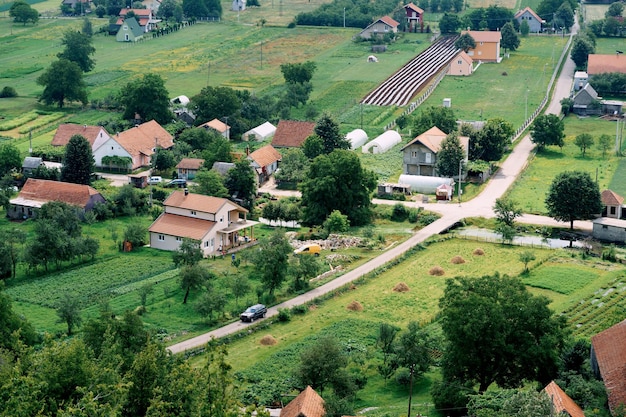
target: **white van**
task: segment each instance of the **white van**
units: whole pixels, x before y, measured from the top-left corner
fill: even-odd
[[[161,176],[150,176],[148,180],[148,184],[152,185],[159,184],[163,181]]]

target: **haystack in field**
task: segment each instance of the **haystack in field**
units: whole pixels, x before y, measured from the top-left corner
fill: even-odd
[[[473,251],[473,255],[481,256],[485,254],[484,250],[481,248],[477,248]]]
[[[266,335],[262,337],[260,341],[260,344],[266,346],[271,346],[276,344],[278,342],[277,341],[273,336],[269,335]]]
[[[435,276],[442,276],[446,273],[445,272],[440,266],[434,266],[436,267],[432,267],[429,271],[429,274]]]
[[[458,255],[456,255],[451,259],[451,263],[454,264],[461,264],[465,263],[465,261],[462,256]]]
[[[396,284],[393,289],[394,292],[407,292],[409,291],[409,287],[403,282],[399,282],[401,283]]]
[[[363,310],[363,306],[357,301],[352,301],[352,302],[348,304],[347,309],[351,311],[361,311]]]

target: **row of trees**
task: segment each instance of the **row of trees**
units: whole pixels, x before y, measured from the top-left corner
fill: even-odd
[[[605,19],[597,20],[590,22],[587,26],[590,31],[596,36],[623,36],[626,30],[623,20],[624,3],[617,1],[611,4],[605,13]]]

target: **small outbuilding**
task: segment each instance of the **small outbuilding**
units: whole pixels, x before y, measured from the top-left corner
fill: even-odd
[[[401,142],[401,136],[397,131],[393,130],[388,130],[365,145],[363,146],[362,151],[364,153],[369,153],[370,149],[372,154],[379,154],[384,153],[391,149],[392,147]]]
[[[417,175],[413,175],[401,174],[398,181],[401,183],[410,185],[412,191],[425,194],[436,194],[438,188],[443,184],[453,187],[455,181],[451,178],[437,177]]]
[[[41,157],[25,157],[25,158],[22,165],[22,173],[25,174],[29,174],[36,170],[38,167],[44,165],[43,160]]]
[[[231,10],[234,11],[242,11],[246,9],[246,0],[233,0]]]
[[[364,130],[360,129],[355,129],[350,132],[346,135],[346,139],[350,142],[352,151],[362,146],[367,142],[368,138],[367,134]]]
[[[593,220],[593,225],[592,234],[593,238],[603,241],[624,244],[626,241],[626,220],[622,220],[608,217],[601,217]]]
[[[273,137],[276,131],[276,127],[268,121],[254,128],[249,130],[242,135],[242,140],[247,141],[251,140],[262,141],[267,139]]]

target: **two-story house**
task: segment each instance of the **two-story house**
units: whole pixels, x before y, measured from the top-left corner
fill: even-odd
[[[398,29],[399,23],[390,17],[388,16],[383,16],[372,23],[360,32],[359,36],[364,39],[376,38],[377,37],[382,37],[387,34],[397,33]]]
[[[525,7],[524,9],[517,12],[514,17],[520,24],[524,21],[526,21],[529,27],[529,31],[532,33],[538,33],[542,31],[542,26],[546,21],[539,16],[529,7]]]
[[[153,222],[149,229],[151,247],[164,250],[173,251],[177,250],[181,245],[183,238],[189,238],[200,242],[200,247],[205,257],[222,253],[238,245],[254,240],[254,233],[253,226],[259,223],[246,219],[248,210],[226,199],[190,193],[186,189],[182,191],[174,191],[163,203],[164,212]]]
[[[281,154],[271,145],[266,145],[251,153],[247,158],[250,160],[251,164],[257,175],[257,184],[262,184],[267,181],[270,177],[278,168],[278,164],[282,158]]]
[[[424,10],[419,7],[412,2],[403,6],[406,14],[407,25],[406,26],[408,32],[419,32],[417,31],[423,32],[424,28],[423,24],[424,18]]]
[[[411,141],[400,150],[403,152],[403,174],[411,175],[432,176],[439,176],[436,168],[437,158],[437,154],[441,148],[441,144],[447,135],[437,127],[435,126],[418,136]],[[464,150],[465,155],[464,162],[468,162],[469,138],[466,136],[459,136],[459,140]]]
[[[495,62],[499,63],[502,59],[500,55],[500,50],[501,32],[497,31],[462,31],[462,34],[469,34],[475,41],[476,46],[470,49],[467,53],[473,60],[478,60],[484,62]]]

